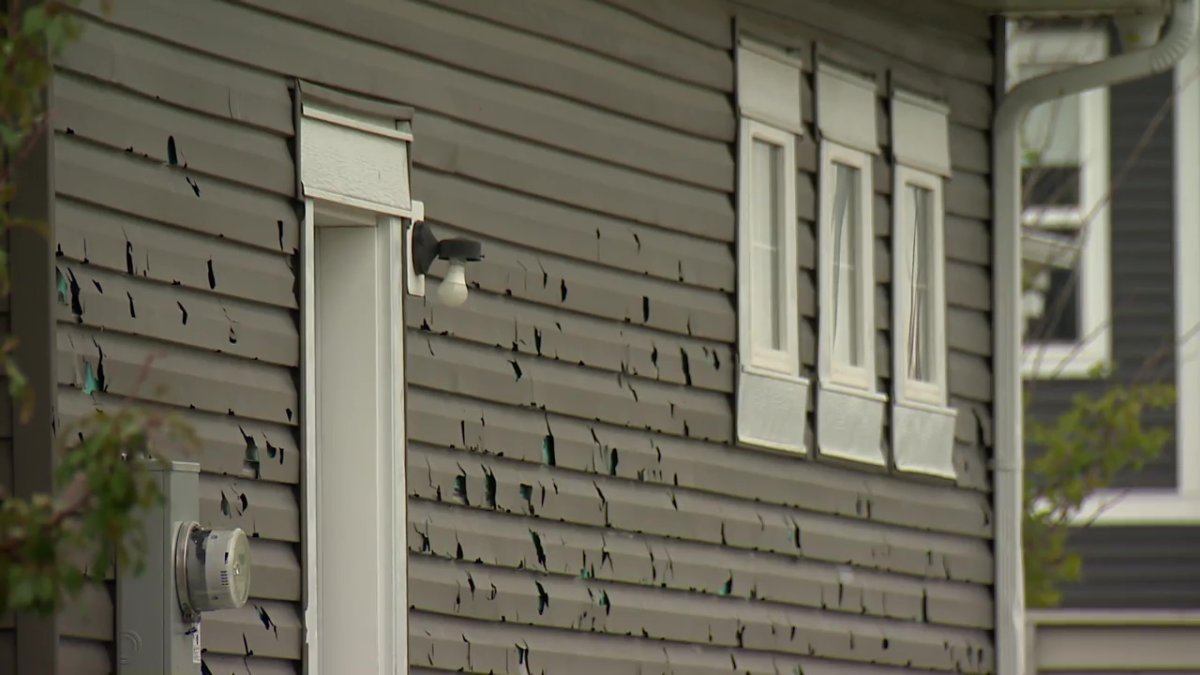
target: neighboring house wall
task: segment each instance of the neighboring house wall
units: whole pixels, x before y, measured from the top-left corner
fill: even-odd
[[[1100,611],[1078,610],[1031,611],[1028,616],[1031,629],[1028,645],[1030,653],[1029,673],[1068,673],[1072,675],[1100,674],[1115,675],[1182,675],[1200,672],[1200,650],[1195,649],[1200,636],[1200,614],[1194,610],[1108,610]]]
[[[1175,233],[1173,176],[1174,166],[1174,141],[1171,98],[1174,85],[1173,73],[1164,74],[1112,87],[1109,93],[1109,137],[1111,177],[1111,327],[1113,360],[1117,370],[1115,379],[1029,379],[1026,390],[1033,394],[1032,416],[1048,421],[1069,410],[1073,397],[1082,392],[1100,396],[1114,381],[1151,380],[1174,383],[1174,251]],[[1118,487],[1173,487],[1175,483],[1176,450],[1173,438],[1143,470],[1118,477]],[[1143,423],[1175,430],[1175,410],[1147,412]],[[1143,369],[1149,360],[1153,367]]]
[[[617,673],[671,667],[697,672],[804,670],[829,659],[825,672],[870,672],[867,662],[971,673],[993,670],[993,523],[988,466],[992,431],[989,132],[993,68],[991,24],[983,15],[940,2],[834,4],[599,1],[372,3],[333,6],[319,0],[174,3],[122,0],[65,55],[55,83],[58,263],[66,288],[58,327],[62,422],[129,393],[168,405],[199,429],[203,521],[253,532],[255,571],[250,606],[204,619],[205,664],[215,672],[292,672],[302,656],[295,251],[298,242],[290,77],[414,106],[413,188],[438,236],[465,235],[483,240],[486,258],[468,269],[471,297],[459,309],[408,298],[409,657],[416,671]],[[876,349],[881,391],[890,392],[891,177],[887,82],[912,82],[949,101],[952,178],[945,183],[950,404],[958,409],[953,483],[733,446],[735,349],[733,16],[745,32],[802,53],[805,136],[797,144],[802,371],[811,376],[816,364],[815,218],[818,154],[812,133],[813,53],[875,72],[882,153],[874,162]],[[63,660],[75,673],[108,672],[113,652],[111,582],[63,619]],[[160,355],[139,389],[139,366]]]

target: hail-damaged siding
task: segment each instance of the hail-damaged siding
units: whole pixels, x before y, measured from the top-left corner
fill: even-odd
[[[993,669],[991,515],[987,468],[991,431],[988,133],[992,55],[988,20],[940,2],[856,2],[561,0],[325,3],[321,0],[120,1],[108,15],[86,2],[90,26],[62,63],[56,121],[60,262],[83,312],[62,305],[59,331],[63,411],[81,411],[133,390],[142,360],[161,353],[140,393],[184,414],[201,429],[205,519],[255,531],[255,578],[253,606],[206,624],[204,635],[211,672],[291,672],[301,655],[295,419],[297,351],[293,254],[297,237],[287,81],[293,77],[414,107],[413,189],[437,235],[482,239],[487,259],[469,266],[470,299],[458,309],[407,299],[410,659],[415,672],[575,673],[872,672],[870,664],[983,673]],[[955,485],[732,446],[735,337],[733,18],[741,27],[805,53],[804,113],[810,134],[798,143],[802,343],[806,370],[815,364],[815,145],[812,140],[812,53],[843,57],[942,95],[950,103],[953,176],[946,187],[951,402],[959,409]],[[875,179],[880,373],[886,388],[889,371],[890,165],[880,158]],[[103,656],[112,626],[94,621],[75,647]],[[878,117],[887,145],[885,89],[881,84]],[[91,606],[111,617],[111,588]]]
[[[298,309],[293,269],[299,229],[294,201],[295,169],[289,147],[291,103],[285,80],[185,50],[161,39],[89,20],[79,41],[61,58],[53,88],[57,268],[61,293],[57,333],[60,424],[130,396],[180,416],[198,433],[198,452],[182,458],[200,462],[201,521],[216,526],[239,526],[252,536],[253,584],[251,601],[243,610],[216,613],[204,619],[205,663],[212,672],[242,671],[244,655],[255,673],[301,659],[299,478],[301,463],[297,442]],[[62,619],[62,673],[107,673],[112,665],[114,588],[111,578],[103,587],[93,587]]]

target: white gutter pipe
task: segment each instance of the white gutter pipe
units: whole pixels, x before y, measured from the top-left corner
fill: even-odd
[[[993,121],[993,234],[994,294],[995,411],[994,506],[997,526],[995,536],[996,580],[996,654],[998,675],[1023,675],[1026,671],[1024,585],[1022,555],[1023,433],[1022,387],[1021,236],[1020,214],[1022,209],[1019,170],[1018,127],[1026,112],[1035,105],[1090,89],[1105,87],[1161,73],[1173,68],[1192,47],[1200,20],[1200,0],[1174,0],[1170,25],[1158,44],[1141,50],[1126,52],[1113,58],[1030,79],[1015,86],[1001,101]]]

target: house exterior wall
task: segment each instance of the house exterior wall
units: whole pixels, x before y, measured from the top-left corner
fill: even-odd
[[[108,15],[88,1],[84,35],[62,60],[55,84],[58,266],[69,290],[58,310],[59,403],[65,420],[130,393],[179,413],[201,432],[203,520],[255,533],[253,598],[246,609],[204,619],[205,660],[211,672],[295,672],[302,656],[295,248],[298,240],[290,82],[293,77],[414,107],[413,193],[439,237],[463,235],[483,240],[487,259],[468,268],[471,297],[458,309],[407,298],[410,661],[414,672],[728,672],[872,672],[870,663],[939,671],[989,672],[994,668],[990,478],[992,424],[989,145],[993,66],[991,25],[983,15],[939,2],[856,2],[561,0],[324,3],[317,0],[173,3],[121,0]],[[887,81],[902,81],[949,102],[952,176],[945,186],[950,400],[958,412],[954,481],[940,481],[734,446],[735,333],[733,21],[743,32],[804,54],[803,106],[808,134],[797,143],[801,364],[810,377],[816,361],[815,229],[817,146],[812,136],[813,54],[877,73],[879,138],[888,148]],[[107,672],[112,654],[112,582],[64,616],[62,659],[74,673]],[[890,163],[886,152],[874,162],[877,354],[882,391],[890,391]],[[140,364],[158,354],[152,375],[138,387]]]

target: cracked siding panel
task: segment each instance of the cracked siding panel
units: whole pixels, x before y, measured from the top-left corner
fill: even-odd
[[[301,460],[295,435],[289,426],[234,418],[225,413],[207,413],[143,403],[150,410],[160,413],[174,414],[183,419],[194,431],[199,449],[196,453],[166,447],[164,457],[199,462],[203,472],[247,479],[253,479],[299,485]],[[121,398],[98,393],[88,395],[77,389],[61,389],[58,398],[59,423],[65,427],[97,409],[115,408],[122,404]],[[248,462],[248,438],[254,442],[251,454],[258,453],[259,462]]]
[[[644,675],[649,672],[668,672],[680,675],[727,675],[731,672],[770,675],[781,673],[802,673],[806,675],[895,675],[906,670],[881,666],[823,661],[814,658],[710,645],[697,645],[627,636],[573,632],[468,619],[414,611],[411,615],[410,655],[413,665],[433,665],[450,670],[504,674],[551,673],[578,673],[582,675]]]
[[[633,220],[717,241],[732,241],[734,234],[734,209],[728,197],[714,191],[648,175],[504,136],[453,120],[429,114],[420,119],[421,142],[413,145],[413,160],[417,165],[490,183],[520,192],[544,197],[583,208],[605,212]]]
[[[71,303],[78,301],[84,310],[83,319],[86,325],[102,330],[142,336],[212,352],[220,352],[262,363],[295,367],[299,364],[299,336],[293,312],[283,308],[272,308],[239,300],[214,297],[211,293],[148,283],[134,276],[96,269],[89,266],[60,262],[55,266],[59,275],[78,287],[78,292],[72,293]],[[57,308],[59,322],[70,323],[75,319],[71,306],[60,303]]]
[[[103,81],[125,90],[187,109],[285,135],[293,133],[292,100],[285,80],[186,49],[181,49],[148,36],[127,31],[90,18],[83,20],[83,30],[56,62],[60,68]]]
[[[119,273],[134,274],[144,279],[202,291],[214,297],[232,297],[289,309],[298,309],[290,255],[250,248],[222,239],[174,228],[166,228],[159,224],[69,199],[59,198],[56,203],[56,229],[59,257]],[[218,287],[213,289],[207,263],[214,260],[214,279],[219,274]]]
[[[486,350],[444,337],[422,332],[407,342],[409,384],[516,405],[528,405],[548,411],[588,419],[600,419],[637,428],[643,427],[674,435],[729,443],[732,430],[727,395],[634,378],[618,373],[610,375],[572,365],[506,351]],[[452,370],[445,367],[447,361],[457,364]]]
[[[629,480],[684,488],[851,518],[985,539],[990,536],[992,516],[988,495],[921,483],[893,481],[883,476],[861,474],[809,463],[797,472],[794,458],[772,453],[731,453],[724,445],[667,437],[643,430],[635,430],[474,399],[460,398],[413,386],[408,393],[409,439],[431,445],[481,452],[481,461],[491,455],[529,464],[528,475],[539,476],[536,466],[547,464],[547,446],[553,447],[554,467],[590,474],[605,474]]]
[[[471,302],[455,308],[417,299],[407,304],[408,326],[484,346],[508,349],[516,353],[542,356],[562,362],[584,365],[590,368],[667,383],[692,386],[701,389],[732,393],[735,367],[732,349],[725,343],[697,340],[662,334],[630,323],[620,323],[564,313],[499,295],[475,294]],[[660,302],[647,299],[643,303],[643,316]]]
[[[214,176],[285,196],[293,195],[295,188],[295,173],[293,161],[285,137],[256,130],[234,122],[230,122],[164,105],[154,100],[116,90],[110,86],[63,73],[55,78],[53,123],[56,131],[69,133],[111,148],[187,169],[194,175]]]
[[[499,568],[537,570],[566,579],[600,580],[683,591],[696,591],[725,597],[767,601],[852,614],[989,630],[992,625],[991,597],[982,587],[958,582],[908,578],[847,566],[834,566],[789,555],[757,554],[753,557],[717,546],[549,521],[531,523],[518,515],[482,514],[444,503],[413,501],[410,506],[409,545],[411,553],[472,562]]]
[[[299,228],[294,204],[290,200],[266,194],[215,178],[201,177],[194,179],[186,170],[167,166],[127,153],[118,153],[77,140],[68,135],[57,135],[55,145],[56,187],[60,196],[65,195],[80,201],[103,206],[127,215],[170,224],[174,227],[253,246],[269,251],[291,253],[297,249]],[[136,193],[137,199],[121,199]],[[284,224],[281,236],[279,222]]]
[[[423,168],[413,173],[414,194],[419,194],[429,210],[437,213],[439,220],[454,227],[470,227],[475,233],[503,240],[530,250],[544,252],[656,278],[724,292],[733,292],[736,275],[736,264],[732,248],[726,244],[696,238],[600,213],[570,207],[547,200],[505,190],[468,179]]]
[[[850,615],[795,608],[768,602],[729,602],[715,595],[646,588],[593,580],[578,583],[568,578],[535,575],[528,572],[442,562],[422,556],[409,560],[410,600],[416,607],[473,619],[622,635],[635,634],[651,639],[787,653],[832,659],[973,673],[988,672],[994,663],[988,633],[942,626],[934,630],[901,621],[863,619]]]
[[[733,131],[728,99],[719,93],[664,78],[634,65],[629,65],[533,35],[519,33],[499,24],[424,5],[377,2],[336,9],[318,1],[251,0],[247,3],[390,47],[418,53],[461,69],[500,79],[510,79],[533,88],[546,89],[600,108],[611,109],[660,124],[724,140],[732,139]]]
[[[407,100],[424,109],[429,99],[446,91],[426,61],[399,53],[396,49],[425,54],[450,65],[475,68],[482,75],[558,92],[584,103],[716,140],[732,140],[734,130],[729,99],[719,94],[682,83],[663,87],[663,79],[629,67],[617,72],[612,61],[531,36],[513,36],[510,30],[429,7],[409,3],[330,9],[318,3],[271,3],[286,12],[311,16],[324,13],[320,24],[339,33],[261,12],[210,1],[180,5],[161,5],[148,0],[132,0],[114,8],[107,20],[210,54],[219,55],[272,72],[289,74],[313,81],[335,83],[348,90],[372,94],[391,100]],[[97,0],[83,5],[88,14],[101,15]],[[192,30],[178,31],[179,25],[189,25]]]
[[[534,0],[520,10],[510,5],[475,2],[471,0],[435,0],[436,4],[590,51],[606,54],[639,68],[721,91],[729,91],[733,85],[733,65],[725,49],[714,49],[634,17],[617,9],[597,3],[562,3],[555,0]]]
[[[732,298],[727,294],[651,278],[647,275],[634,275],[595,265],[585,265],[548,254],[537,254],[503,242],[441,225],[435,218],[429,218],[441,236],[473,236],[480,239],[487,251],[484,260],[472,264],[471,285],[486,292],[512,297],[553,308],[585,314],[618,323],[628,322],[681,335],[730,343],[736,335],[736,316]]]
[[[141,398],[182,407],[194,406],[199,410],[284,424],[290,423],[288,411],[298,410],[298,399],[291,371],[285,368],[260,364],[231,356],[181,348],[164,350],[156,344],[137,337],[100,332],[81,327],[60,324],[58,334],[58,383],[86,391],[91,390]],[[143,366],[150,355],[157,355],[152,368],[142,377]]]
[[[913,530],[763,504],[682,489],[670,489],[613,478],[542,469],[537,479],[528,475],[529,469],[518,462],[413,444],[409,448],[409,496],[489,510],[494,508],[531,517],[721,545],[737,550],[785,553],[834,564],[843,563],[905,575],[988,584],[992,581],[992,562],[989,541]]]

